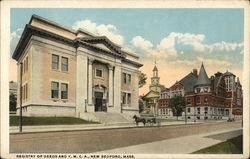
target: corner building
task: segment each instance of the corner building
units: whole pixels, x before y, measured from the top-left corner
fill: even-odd
[[[186,113],[188,119],[198,120],[201,119],[227,119],[231,118],[238,119],[242,118],[243,102],[243,95],[242,86],[240,83],[239,78],[235,79],[236,76],[232,73],[228,71],[224,73],[217,72],[214,76],[208,77],[205,68],[202,63],[199,73],[199,75],[196,69],[195,69],[181,80],[176,82],[174,85],[161,91],[161,95],[160,95],[158,111],[161,116],[168,117],[174,117],[170,107],[170,102],[173,97],[179,95],[184,96],[186,100]],[[184,111],[182,115],[184,117]]]
[[[80,29],[76,31],[53,22],[36,15],[32,15],[29,24],[26,25],[22,35],[13,55],[13,58],[17,61],[18,69],[18,104],[17,109],[20,109],[20,103],[22,103],[23,116],[67,116],[78,117],[93,120],[95,119],[94,113],[100,112],[122,114],[130,117],[134,114],[138,114],[138,98],[139,94],[138,89],[138,69],[143,65],[139,63],[139,58],[136,54],[125,51],[119,46],[104,36],[98,36]]]

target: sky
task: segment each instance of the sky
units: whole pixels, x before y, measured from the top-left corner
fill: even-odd
[[[44,8],[13,8],[11,11],[11,25],[10,29],[11,35],[10,54],[12,54],[17,44],[25,26],[29,21],[32,15],[35,14],[67,27],[74,29],[82,28],[98,35],[105,35],[112,41],[129,51],[135,52],[140,58],[140,62],[144,65],[139,69],[146,74],[148,78],[146,85],[139,90],[140,95],[147,94],[149,85],[155,60],[159,71],[160,83],[166,87],[169,87],[192,71],[195,68],[199,70],[202,62],[203,62],[209,77],[218,71],[223,72],[229,71],[233,73],[242,80],[243,59],[244,21],[244,10],[239,8],[226,8],[222,9],[196,8],[188,9],[182,8],[178,9],[170,8],[157,8],[153,9],[147,8],[115,8],[97,9],[93,8],[89,9],[71,9],[67,8],[61,9],[52,8],[48,9]],[[16,64],[14,60],[10,59],[10,75],[9,80],[16,81]]]

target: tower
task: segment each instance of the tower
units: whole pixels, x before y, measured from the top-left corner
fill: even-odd
[[[155,65],[153,69],[153,77],[151,77],[151,83],[149,87],[149,90],[156,91],[154,92],[159,92],[159,94],[161,90],[159,82],[160,78],[159,76],[158,78],[158,68],[156,67],[156,63],[155,61]]]

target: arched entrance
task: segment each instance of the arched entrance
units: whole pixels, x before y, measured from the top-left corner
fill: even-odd
[[[105,86],[101,85],[95,85],[93,88],[94,96],[94,100],[95,112],[107,112],[107,88]]]

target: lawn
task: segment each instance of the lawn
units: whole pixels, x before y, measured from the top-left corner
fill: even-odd
[[[175,118],[156,118],[162,122],[168,122],[179,121],[183,121],[185,120],[179,119],[178,120]]]
[[[98,122],[84,120],[82,119],[70,117],[23,117],[23,125],[66,125],[83,124],[97,124]],[[19,116],[10,116],[10,126],[18,126],[19,124]]]
[[[229,139],[226,141],[209,147],[199,150],[193,153],[199,154],[203,153],[216,154],[242,154],[243,152],[243,135],[240,135],[240,136]]]

